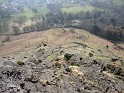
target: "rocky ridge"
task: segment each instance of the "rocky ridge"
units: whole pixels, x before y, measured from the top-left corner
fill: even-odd
[[[106,54],[106,50],[108,50],[109,49],[104,50],[97,48],[99,49],[96,49],[92,46],[89,45],[85,42],[90,42],[92,41],[88,41],[89,35],[87,36],[80,34],[73,29],[67,30],[69,29],[62,29],[59,34],[54,31],[49,34],[52,35],[57,38],[49,37],[51,38],[47,41],[43,41],[37,46],[33,48],[31,48],[27,51],[20,52],[18,55],[13,55],[6,57],[5,56],[0,58],[0,93],[124,93],[124,68],[123,70],[124,62],[123,57],[120,57],[110,52]],[[54,40],[55,42],[51,42],[50,39]],[[55,41],[55,40],[55,39],[59,39],[60,37],[59,41]],[[61,38],[64,34],[63,41]],[[66,32],[66,37],[65,35]]]

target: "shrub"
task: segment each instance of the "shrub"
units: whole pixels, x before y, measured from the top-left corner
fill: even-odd
[[[61,64],[58,62],[56,62],[55,65],[56,67],[61,68]]]
[[[89,53],[89,57],[93,57],[93,53]]]
[[[113,62],[118,61],[118,58],[114,57],[112,57],[111,60]]]
[[[64,57],[66,60],[67,61],[71,59],[71,57],[75,54],[71,54],[67,53],[64,55]]]
[[[21,66],[24,66],[26,64],[22,61],[18,61],[17,64]]]

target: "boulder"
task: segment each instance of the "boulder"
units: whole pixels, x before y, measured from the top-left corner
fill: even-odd
[[[0,67],[4,67],[2,66],[7,67],[17,67],[18,65],[13,63],[12,61],[4,61],[0,63]]]
[[[118,61],[118,58],[116,57],[112,57],[111,60],[113,62]]]
[[[64,57],[66,60],[67,61],[71,59],[71,57],[75,54],[71,54],[67,53],[64,55]]]

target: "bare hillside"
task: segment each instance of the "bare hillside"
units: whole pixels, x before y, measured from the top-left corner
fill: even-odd
[[[35,32],[24,34],[14,36],[10,36],[10,41],[8,42],[2,43],[6,37],[1,35],[0,39],[0,77],[0,93],[124,93],[124,56],[123,43],[115,44],[111,42],[93,35],[92,35],[86,31],[78,29],[68,28],[56,28],[45,31],[39,32]]]

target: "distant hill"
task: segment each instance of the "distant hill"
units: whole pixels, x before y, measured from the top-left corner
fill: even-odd
[[[116,6],[124,6],[124,1],[122,0],[91,0],[94,1],[98,1],[107,3],[108,2],[112,3]]]

